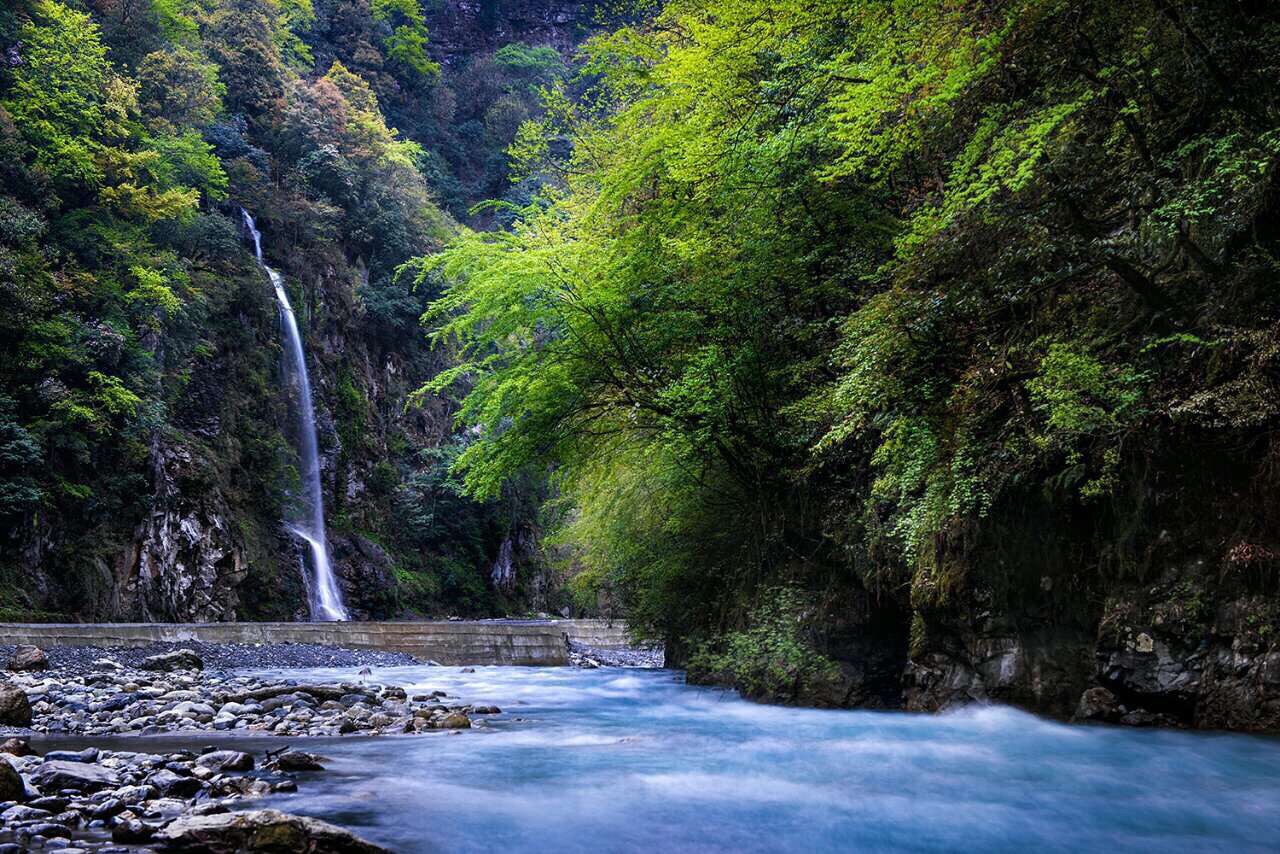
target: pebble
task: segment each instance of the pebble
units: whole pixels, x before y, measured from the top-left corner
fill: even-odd
[[[407,664],[413,659],[395,654],[292,645],[197,645],[135,649],[53,648],[48,652],[49,670],[11,671],[0,684],[29,702],[32,725],[0,732],[0,759],[19,774],[27,792],[18,787],[0,807],[0,852],[34,849],[109,854],[128,846],[149,846],[162,828],[185,816],[222,814],[239,801],[299,789],[295,774],[324,771],[323,757],[290,746],[258,757],[246,752],[209,747],[197,752],[148,753],[146,739],[138,739],[138,752],[95,748],[50,750],[35,756],[25,735],[109,737],[116,746],[121,735],[181,735],[220,731],[299,738],[345,735],[412,734],[444,729],[456,734],[473,726],[472,716],[499,714],[497,707],[460,704],[439,690],[409,696],[403,687],[369,682],[331,684],[236,674],[235,666],[294,667]]]

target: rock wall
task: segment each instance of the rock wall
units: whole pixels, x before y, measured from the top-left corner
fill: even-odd
[[[38,624],[0,623],[0,644],[30,644],[43,647],[62,646],[138,647],[158,643],[296,643],[337,645],[345,648],[403,652],[422,660],[448,665],[501,665],[562,666],[568,664],[568,641],[604,648],[625,648],[626,624],[593,620],[559,620],[555,621],[502,622],[494,621],[314,623],[246,623],[172,624]]]
[[[1211,460],[1207,480],[1195,473],[1144,498],[1142,526],[1130,542],[1096,515],[1077,519],[1020,517],[1014,532],[993,516],[991,542],[974,550],[963,574],[945,601],[909,603],[900,595],[881,596],[864,608],[836,607],[819,619],[818,647],[845,668],[848,706],[891,706],[930,713],[976,702],[1005,702],[1057,718],[1141,726],[1165,726],[1280,732],[1280,593],[1268,502],[1242,492],[1245,480]],[[1242,507],[1260,508],[1251,517]],[[1005,577],[999,589],[990,581]]]
[[[450,67],[461,66],[469,56],[478,51],[495,49],[514,41],[549,45],[564,53],[570,52],[596,23],[598,2],[565,0],[448,0],[426,11],[432,53],[440,63]]]

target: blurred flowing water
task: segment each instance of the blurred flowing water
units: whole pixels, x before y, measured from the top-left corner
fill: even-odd
[[[241,208],[242,221],[253,242],[256,260],[271,281],[276,297],[286,344],[286,386],[293,379],[297,385],[298,400],[297,404],[299,455],[308,518],[303,522],[285,525],[289,531],[306,542],[312,555],[313,577],[308,585],[309,611],[314,621],[338,621],[348,619],[332,568],[328,549],[312,391],[300,331],[280,273],[265,263],[259,230],[253,217]]]
[[[1259,737],[1062,725],[1003,707],[981,707],[938,716],[780,708],[747,703],[728,692],[686,686],[679,672],[610,669],[410,667],[377,669],[370,678],[415,690],[443,689],[467,702],[499,704],[505,712],[481,729],[455,734],[324,741],[309,747],[330,757],[329,771],[305,776],[296,795],[272,796],[267,805],[331,820],[400,852],[996,851],[1272,851],[1280,849],[1280,740]],[[302,671],[317,678],[353,680],[351,670]]]

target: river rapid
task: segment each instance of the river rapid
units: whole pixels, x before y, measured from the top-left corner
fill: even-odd
[[[480,729],[455,734],[315,741],[308,747],[330,758],[329,770],[300,780],[299,792],[253,803],[330,820],[400,852],[850,851],[1273,851],[1280,848],[1280,740],[1252,736],[1063,725],[1003,707],[977,707],[938,716],[771,707],[745,702],[730,692],[687,686],[677,671],[657,670],[485,667],[386,667],[367,678],[416,690],[442,689],[473,703],[494,703],[504,710]],[[279,672],[330,680],[353,679],[350,668]]]

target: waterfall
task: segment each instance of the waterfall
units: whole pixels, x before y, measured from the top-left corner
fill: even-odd
[[[288,530],[308,544],[312,558],[314,577],[308,587],[309,608],[313,620],[335,621],[348,619],[334,576],[327,546],[315,420],[311,388],[299,329],[280,274],[264,263],[260,234],[252,215],[241,209],[244,225],[252,237],[258,263],[267,274],[274,288],[286,341],[286,392],[290,373],[297,378],[299,394],[297,411],[298,419],[299,451],[308,516],[306,521],[287,523]]]

